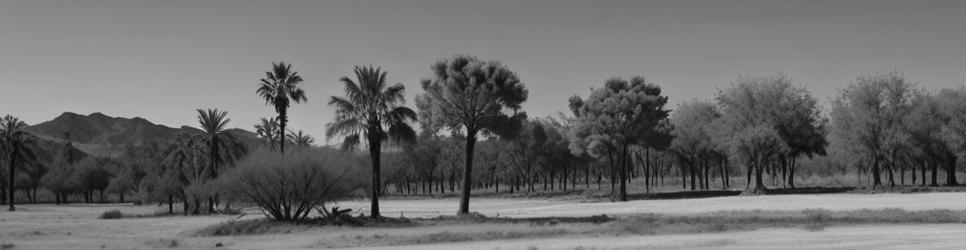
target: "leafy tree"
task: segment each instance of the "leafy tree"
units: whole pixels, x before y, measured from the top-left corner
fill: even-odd
[[[722,151],[723,147],[717,138],[722,116],[715,104],[707,101],[692,101],[679,104],[670,120],[674,127],[673,131],[674,139],[671,145],[671,150],[677,156],[682,168],[682,175],[686,172],[691,173],[691,190],[695,189],[695,183],[699,167],[718,160],[714,158],[726,155]],[[727,178],[722,174],[723,184]]]
[[[932,166],[932,172],[931,185],[938,185],[937,180],[937,173],[938,159],[942,159],[954,153],[945,142],[946,137],[943,133],[943,129],[949,120],[945,113],[941,110],[940,101],[935,94],[927,93],[920,93],[913,99],[912,104],[913,108],[909,115],[904,117],[904,126],[906,130],[907,138],[914,161],[920,165],[922,185],[926,185],[927,178],[926,176],[927,166]]]
[[[17,118],[10,115],[7,115],[0,119],[0,151],[2,158],[6,160],[8,169],[7,173],[10,180],[7,182],[8,190],[8,211],[15,211],[15,201],[14,192],[16,188],[15,184],[16,168],[22,168],[36,158],[34,153],[37,139],[23,130],[29,125]]]
[[[803,88],[790,88],[784,100],[777,108],[779,113],[776,129],[782,139],[788,147],[786,151],[780,154],[780,162],[782,166],[783,173],[787,173],[787,184],[794,189],[794,176],[797,158],[801,156],[811,157],[817,155],[826,155],[826,148],[828,144],[826,140],[826,127],[827,121],[822,115],[816,99]]]
[[[716,98],[721,107],[725,135],[724,142],[733,155],[744,161],[747,168],[748,182],[750,188],[752,173],[755,177],[753,189],[748,190],[754,193],[763,193],[767,191],[762,177],[765,171],[773,171],[783,152],[787,152],[789,147],[779,131],[779,125],[782,121],[782,107],[793,100],[796,94],[802,91],[792,86],[790,78],[782,74],[757,77],[741,77],[729,87],[719,92]]]
[[[305,92],[297,85],[304,80],[299,76],[297,72],[291,70],[291,64],[285,64],[284,62],[274,63],[272,71],[266,72],[266,77],[262,78],[256,93],[266,101],[266,104],[271,104],[275,109],[278,115],[277,120],[279,124],[279,131],[286,131],[285,128],[288,122],[288,116],[287,112],[292,102],[299,103],[307,100]],[[279,144],[280,150],[284,155],[284,136],[279,135]]]
[[[655,84],[646,82],[643,77],[638,76],[630,79],[630,81],[619,78],[612,78],[605,81],[603,88],[593,89],[591,93],[586,100],[574,95],[570,100],[570,107],[576,116],[577,121],[571,131],[571,147],[577,153],[585,151],[598,158],[607,155],[609,159],[618,156],[617,160],[611,160],[612,182],[616,179],[620,180],[619,194],[619,200],[627,201],[626,183],[628,179],[628,167],[630,163],[629,152],[631,145],[638,144],[645,145],[649,142],[643,139],[656,132],[655,127],[668,116],[669,110],[664,108],[668,100],[667,96],[661,96],[661,88]]]
[[[123,171],[114,175],[114,177],[110,179],[109,183],[106,189],[108,193],[115,193],[119,195],[119,202],[125,202],[125,194],[137,188],[136,182],[138,181],[136,175],[133,170],[126,169]]]
[[[522,103],[526,101],[528,92],[516,74],[498,61],[482,61],[473,56],[457,55],[451,58],[441,60],[432,65],[433,77],[422,81],[421,85],[425,92],[416,99],[423,119],[428,119],[433,128],[446,128],[463,132],[466,141],[465,154],[465,166],[463,172],[462,194],[458,214],[465,215],[469,213],[469,201],[473,175],[472,171],[474,147],[480,133],[510,136],[526,117],[524,112],[518,112]]]
[[[380,182],[380,170],[382,143],[386,141],[399,142],[411,142],[415,140],[416,134],[407,122],[416,120],[416,113],[405,105],[404,86],[400,83],[388,87],[386,80],[387,73],[378,68],[362,66],[354,69],[355,81],[348,77],[343,77],[339,80],[344,84],[345,97],[332,96],[329,105],[336,108],[336,117],[334,122],[326,125],[326,137],[345,136],[342,145],[343,149],[354,149],[359,145],[363,136],[368,145],[372,168],[371,215],[374,219],[380,216],[378,198],[381,189]]]
[[[275,118],[260,118],[260,124],[253,125],[255,129],[257,135],[263,140],[263,144],[269,147],[270,150],[275,150],[276,147],[275,144],[277,140],[280,141],[278,138],[282,134],[277,121]]]
[[[100,191],[100,202],[104,202],[104,192],[110,183],[110,179],[114,176],[109,169],[113,167],[116,163],[108,158],[100,157],[88,157],[76,163],[74,175],[72,177],[76,183],[78,183],[80,188],[82,188],[85,194],[85,198],[89,203],[94,201],[94,191]]]
[[[914,88],[914,84],[906,80],[902,74],[897,72],[858,77],[856,81],[840,91],[839,96],[833,101],[831,115],[831,134],[832,144],[839,152],[849,152],[853,158],[852,164],[861,168],[871,170],[874,188],[881,186],[881,177],[883,166],[892,166],[897,165],[897,151],[902,148],[906,131],[902,119],[912,111],[912,101],[917,92]],[[891,177],[892,168],[886,168]]]
[[[956,152],[961,156],[966,154],[966,87],[960,87],[958,88],[941,90],[936,96],[939,100],[940,104],[940,109],[948,121],[941,130],[945,142],[948,147]],[[956,178],[956,160],[957,156],[950,154],[947,159],[946,169],[947,175],[947,185],[957,185],[959,184]]]
[[[314,142],[314,138],[307,134],[303,133],[302,129],[297,132],[290,131],[287,135],[287,140],[293,144],[301,148],[311,147]]]

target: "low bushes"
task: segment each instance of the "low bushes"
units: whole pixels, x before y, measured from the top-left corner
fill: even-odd
[[[115,219],[122,218],[123,216],[122,212],[121,212],[118,210],[110,210],[105,212],[98,217],[101,219]]]
[[[355,166],[358,162],[345,153],[332,149],[303,149],[290,151],[283,155],[277,152],[262,150],[254,152],[242,159],[222,183],[232,190],[237,198],[255,203],[271,218],[281,221],[304,221],[312,211],[325,208],[325,204],[334,200],[347,197],[358,187],[357,175]]]

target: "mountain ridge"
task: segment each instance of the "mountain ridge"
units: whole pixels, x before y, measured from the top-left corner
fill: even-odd
[[[98,112],[94,112],[88,115],[84,115],[72,112],[65,112],[51,120],[26,127],[26,131],[42,139],[61,143],[69,141],[76,145],[78,149],[92,155],[113,156],[118,156],[122,148],[128,146],[142,146],[152,143],[161,143],[173,140],[183,133],[191,134],[201,132],[198,128],[185,125],[178,128],[173,128],[160,124],[156,124],[146,119],[139,117],[128,118],[124,117],[114,117]],[[253,142],[257,140],[257,134],[239,127],[226,130],[231,134],[239,138],[244,142]]]

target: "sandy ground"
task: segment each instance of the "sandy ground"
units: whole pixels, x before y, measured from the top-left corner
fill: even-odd
[[[815,208],[834,210],[845,210],[899,208],[910,210],[943,209],[966,210],[966,193],[950,192],[946,193],[926,193],[904,194],[895,193],[875,194],[831,194],[797,195],[735,196],[712,198],[661,200],[641,200],[618,203],[606,202],[587,202],[555,200],[493,199],[471,199],[470,210],[489,216],[524,217],[575,216],[589,216],[601,214],[615,215],[644,213],[677,214],[683,215],[728,210],[774,210],[785,211]],[[454,215],[458,209],[458,198],[446,199],[422,200],[381,200],[381,211],[385,216],[434,217],[440,215]],[[341,202],[338,206],[364,212],[368,211],[368,200]]]
[[[367,237],[383,234],[422,234],[472,229],[465,226],[446,226],[427,228],[366,228],[330,227],[290,233],[252,236],[191,237],[192,231],[235,218],[235,216],[154,217],[107,220],[97,219],[98,214],[111,209],[120,209],[126,214],[153,214],[167,208],[151,206],[93,205],[24,205],[16,212],[0,211],[0,244],[12,244],[13,249],[282,249],[319,248],[330,242],[348,238]],[[509,240],[388,247],[381,248],[420,249],[699,249],[705,248],[744,249],[955,249],[966,245],[966,224],[940,224],[936,225],[881,225],[849,227],[833,227],[815,232],[792,228],[688,235],[628,236],[599,236]],[[694,214],[725,210],[798,210],[810,208],[837,210],[900,208],[909,210],[938,209],[966,210],[966,193],[920,193],[916,194],[845,194],[799,195],[707,198],[703,199],[637,201],[621,203],[509,199],[473,199],[470,208],[489,216],[540,217],[545,216],[581,216],[603,214],[615,215],[641,213]],[[457,199],[436,200],[386,200],[381,203],[386,216],[398,216],[400,212],[407,217],[449,215],[456,211]],[[369,206],[363,201],[344,202],[339,206],[359,209]],[[520,225],[513,230],[526,230],[526,225]],[[225,247],[214,247],[221,242]],[[243,218],[251,218],[258,215],[249,215]]]
[[[966,244],[966,225],[900,225],[892,226],[837,227],[815,232],[798,229],[766,229],[754,231],[701,234],[642,236],[632,235],[620,237],[577,237],[538,239],[508,240],[462,243],[455,243],[368,248],[365,249],[411,249],[415,250],[454,249],[962,249]]]

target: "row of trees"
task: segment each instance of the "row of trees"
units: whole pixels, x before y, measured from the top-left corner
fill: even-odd
[[[331,97],[328,104],[337,110],[334,121],[326,125],[326,138],[339,138],[344,151],[367,146],[371,172],[368,190],[372,217],[380,217],[378,198],[391,188],[400,193],[461,191],[459,214],[468,214],[471,189],[507,187],[509,192],[532,192],[539,183],[550,189],[576,187],[581,179],[587,189],[594,178],[599,189],[603,180],[609,180],[612,200],[628,200],[627,182],[637,177],[644,181],[645,192],[669,175],[678,174],[684,187],[709,189],[716,174],[724,190],[730,188],[731,177],[745,175],[748,192],[766,193],[765,175],[793,188],[799,159],[826,155],[837,164],[850,166],[874,179],[874,186],[879,187],[883,173],[894,186],[893,175],[897,172],[903,185],[906,170],[918,171],[924,185],[927,170],[931,170],[934,185],[940,166],[946,173],[946,184],[956,185],[956,162],[966,151],[966,88],[931,91],[921,89],[896,72],[859,77],[836,96],[830,109],[824,109],[813,95],[784,74],[740,78],[720,90],[713,99],[682,102],[672,113],[659,85],[640,77],[608,79],[586,97],[574,96],[568,101],[571,114],[550,118],[529,118],[521,109],[529,94],[517,74],[501,63],[458,54],[430,65],[432,76],[420,82],[424,92],[416,97],[416,110],[406,107],[404,84],[388,84],[387,72],[372,66],[355,67],[353,77],[341,77],[344,95]],[[177,198],[195,213],[213,212],[218,204],[230,204],[223,176],[253,148],[264,148],[286,159],[286,147],[309,148],[314,140],[303,133],[286,130],[290,105],[308,100],[299,85],[302,79],[290,64],[276,63],[257,86],[256,94],[276,111],[278,117],[264,118],[254,127],[262,143],[245,143],[227,130],[228,113],[216,109],[198,110],[199,131],[184,134],[172,142],[131,148],[123,159],[73,157],[68,144],[52,166],[46,187],[56,194],[58,202],[80,189],[88,200],[93,200],[93,192],[135,193],[145,200],[174,202]],[[17,165],[30,165],[32,136],[21,131],[27,125],[8,115],[1,131],[4,161],[13,184]],[[10,198],[16,186],[5,184]],[[418,134],[411,125],[418,120],[421,130]],[[382,150],[391,149],[384,158]]]
[[[831,115],[831,148],[836,160],[852,166],[863,172],[870,172],[875,186],[881,186],[883,172],[887,174],[891,186],[895,185],[894,173],[899,172],[901,182],[905,181],[905,172],[910,171],[914,178],[918,169],[922,185],[926,184],[926,171],[931,170],[931,185],[937,185],[937,174],[940,167],[946,172],[946,185],[959,185],[956,176],[958,159],[966,152],[966,91],[964,87],[931,91],[920,88],[897,72],[858,77],[856,82],[842,90],[832,103]]]

